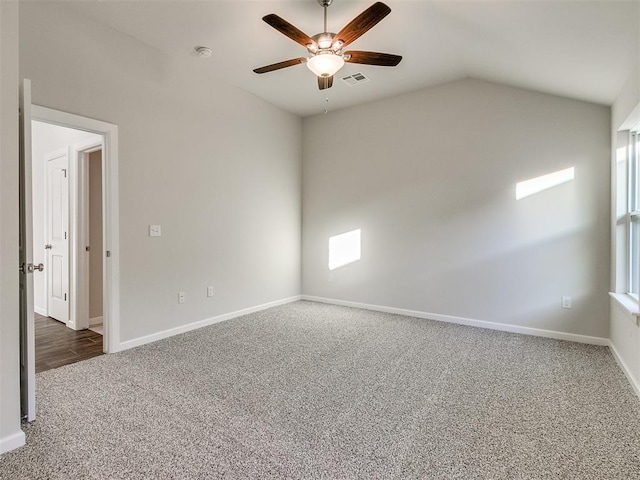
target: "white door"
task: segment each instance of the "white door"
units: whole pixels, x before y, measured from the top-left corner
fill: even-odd
[[[47,243],[46,247],[48,252],[48,312],[49,316],[66,324],[69,320],[69,200],[68,171],[69,161],[68,152],[65,148],[65,152],[47,160]]]
[[[21,408],[22,414],[29,422],[35,420],[35,331],[33,301],[33,272],[32,204],[31,143],[31,90],[30,81],[25,78],[20,93],[20,191],[19,214],[19,254],[20,272],[19,276],[20,288],[20,344],[21,370],[20,374],[21,392]],[[38,272],[42,271],[40,264]]]

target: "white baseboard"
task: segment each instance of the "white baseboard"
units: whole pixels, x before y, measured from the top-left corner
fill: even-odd
[[[631,373],[631,371],[626,364],[622,358],[612,342],[610,340],[609,345],[610,350],[612,353],[614,358],[623,372],[627,378],[633,389],[636,395],[640,398],[640,385]]]
[[[486,321],[418,311],[375,305],[332,299],[328,298],[303,295],[302,300],[352,307],[419,318],[476,327],[535,336],[602,346],[610,346],[609,339],[549,330]]]
[[[0,454],[11,451],[24,445],[25,443],[25,436],[24,432],[20,430],[12,435],[6,436],[0,439]]]
[[[100,317],[93,317],[89,318],[89,327],[91,327],[104,324],[103,323],[103,316],[98,316]]]
[[[40,307],[34,306],[34,312],[40,315],[44,316],[48,316],[46,309]]]
[[[125,350],[153,342],[193,330],[235,318],[252,313],[281,305],[301,300],[303,296],[299,295],[248,308],[206,319],[145,336],[123,342],[121,342],[115,351],[120,351]]]

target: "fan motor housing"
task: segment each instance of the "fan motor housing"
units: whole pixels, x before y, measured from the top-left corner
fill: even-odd
[[[331,32],[325,32],[317,34],[311,37],[317,44],[320,50],[325,50],[330,49],[336,34]]]

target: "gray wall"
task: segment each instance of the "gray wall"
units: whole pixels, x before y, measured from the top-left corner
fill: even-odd
[[[474,80],[465,80],[390,99],[305,119],[303,134],[303,294],[451,316],[602,337],[608,337],[610,157],[610,108]],[[362,260],[329,273],[327,266],[327,237],[358,228],[362,229]],[[515,199],[515,183],[574,166],[576,180],[520,200]],[[573,309],[561,309],[561,296],[573,296]]]
[[[0,2],[0,195],[0,452],[10,448],[15,448],[24,438],[20,428],[19,364],[18,275],[18,91],[18,46],[17,42],[18,28],[18,2]]]
[[[185,52],[184,59],[173,59],[117,31],[74,16],[61,4],[29,2],[20,5],[20,74],[33,80],[33,103],[117,124],[119,128],[120,272],[120,320],[121,342],[228,313],[300,294],[301,170],[301,120],[243,91],[218,82],[208,72],[209,65]],[[149,238],[148,225],[162,224],[162,238]],[[214,285],[215,298],[206,298],[206,285]],[[178,304],[178,291],[186,291],[186,304]]]

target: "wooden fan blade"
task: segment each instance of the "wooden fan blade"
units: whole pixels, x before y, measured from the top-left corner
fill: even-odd
[[[332,76],[328,77],[317,77],[318,79],[318,86],[320,90],[331,88],[333,84],[333,80],[334,78],[335,77]]]
[[[317,43],[306,34],[279,16],[274,14],[270,14],[263,17],[263,21],[264,21],[271,26],[286,36],[305,47],[310,44],[317,46]]]
[[[351,43],[372,28],[391,12],[391,9],[385,4],[381,2],[377,2],[359,15],[340,31],[334,38],[334,46],[338,40],[343,42],[343,46]]]
[[[254,69],[253,71],[258,74],[266,73],[288,67],[297,65],[303,63],[307,60],[306,57],[301,57],[284,61],[266,66]]]
[[[402,56],[377,52],[357,51],[349,51],[344,54],[346,62],[353,63],[373,65],[384,66],[395,66],[399,64],[402,59]]]

